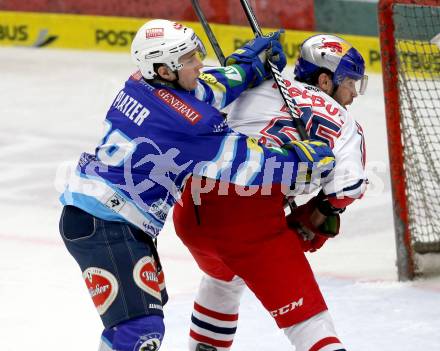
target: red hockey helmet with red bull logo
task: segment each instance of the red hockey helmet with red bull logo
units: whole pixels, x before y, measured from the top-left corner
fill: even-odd
[[[350,44],[341,38],[333,35],[321,35],[313,36],[304,41],[301,46],[300,56],[296,64],[294,73],[298,80],[306,82],[321,68],[327,69],[333,73],[333,83],[338,87],[346,77],[350,78],[360,83],[358,90],[358,94],[364,94],[367,86],[368,77],[364,75],[365,67],[365,63],[361,54]]]
[[[131,47],[131,55],[134,62],[140,70],[144,78],[151,79],[155,77],[154,64],[164,64],[174,71],[182,69],[183,65],[178,58],[195,49],[200,52],[202,60],[206,54],[204,46],[192,29],[176,22],[166,20],[156,19],[145,23],[138,31],[133,40]]]

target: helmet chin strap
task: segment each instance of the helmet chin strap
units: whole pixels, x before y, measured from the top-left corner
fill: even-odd
[[[334,77],[334,73],[332,73],[331,81],[332,83],[332,90],[330,94],[327,95],[329,95],[333,98],[337,91],[339,87],[339,84],[336,83]]]
[[[180,88],[181,89],[186,90],[185,88],[181,86],[179,82],[180,78],[179,76],[179,72],[180,71],[177,70],[173,71],[176,77],[174,80],[170,81],[168,81],[172,87],[176,88]]]
[[[180,87],[183,88],[179,83],[179,81],[180,79],[178,70],[173,71],[174,75],[175,73],[176,78],[177,79],[173,80],[173,84],[174,83]]]
[[[339,87],[339,85],[335,84],[333,84],[333,90],[331,94],[331,98],[332,96],[333,98],[336,93]]]
[[[179,77],[178,70],[174,70],[176,71],[171,71],[175,74],[176,78],[172,80],[169,80],[165,79],[162,77],[157,73],[155,77],[152,80],[153,83],[157,83],[161,85],[167,86],[171,88],[184,88],[177,82],[179,81]]]

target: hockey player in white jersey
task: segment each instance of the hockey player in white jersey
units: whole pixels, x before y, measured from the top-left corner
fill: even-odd
[[[183,206],[175,207],[174,216],[176,231],[204,272],[192,314],[189,347],[189,351],[230,351],[237,326],[240,299],[246,285],[253,291],[298,351],[341,351],[345,349],[337,335],[330,315],[303,252],[318,250],[329,237],[337,235],[339,231],[339,216],[350,203],[362,197],[367,185],[365,166],[365,146],[362,128],[346,109],[358,95],[365,93],[367,78],[364,74],[364,60],[357,50],[341,38],[330,35],[317,35],[304,40],[294,74],[287,69],[282,73],[289,92],[299,108],[301,118],[311,139],[323,141],[332,148],[336,158],[336,168],[321,184],[312,184],[294,189],[290,195],[296,196],[320,189],[320,193],[305,204],[296,208],[285,220],[281,201],[275,197],[273,202],[263,197],[234,198],[207,194],[199,207],[200,222],[195,224],[191,217],[192,206],[184,206],[192,199],[184,191]],[[235,130],[254,137],[267,146],[280,146],[299,137],[273,79],[242,95],[234,104],[228,115],[228,124]],[[285,235],[278,234],[286,232],[286,226],[291,231]]]

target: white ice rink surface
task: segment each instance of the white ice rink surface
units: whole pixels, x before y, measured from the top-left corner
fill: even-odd
[[[66,161],[75,162],[82,151],[92,151],[100,138],[104,116],[115,95],[134,68],[128,55],[11,48],[0,48],[0,351],[32,350],[45,351],[96,351],[101,329],[101,323],[82,280],[79,268],[64,247],[58,233],[58,220],[61,208],[57,199],[62,185],[54,179],[58,171]],[[440,280],[435,278],[409,283],[396,282],[395,253],[382,84],[380,76],[371,76],[367,95],[358,99],[350,109],[355,117],[365,128],[370,186],[364,199],[351,207],[343,216],[342,234],[328,243],[322,250],[309,256],[341,338],[349,351],[440,351]],[[185,351],[192,301],[201,273],[175,235],[172,223],[168,223],[159,238],[159,249],[163,262],[170,299],[165,309],[166,335],[162,351]],[[285,351],[293,349],[251,292],[246,293],[242,304],[239,326],[233,350],[242,351]]]

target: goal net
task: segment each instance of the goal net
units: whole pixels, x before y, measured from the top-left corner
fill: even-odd
[[[440,32],[440,0],[381,0],[378,5],[385,100],[395,220],[398,275],[401,280],[411,279],[430,270],[428,262],[433,261],[430,274],[437,269],[436,262],[440,249],[440,50],[433,40]]]

